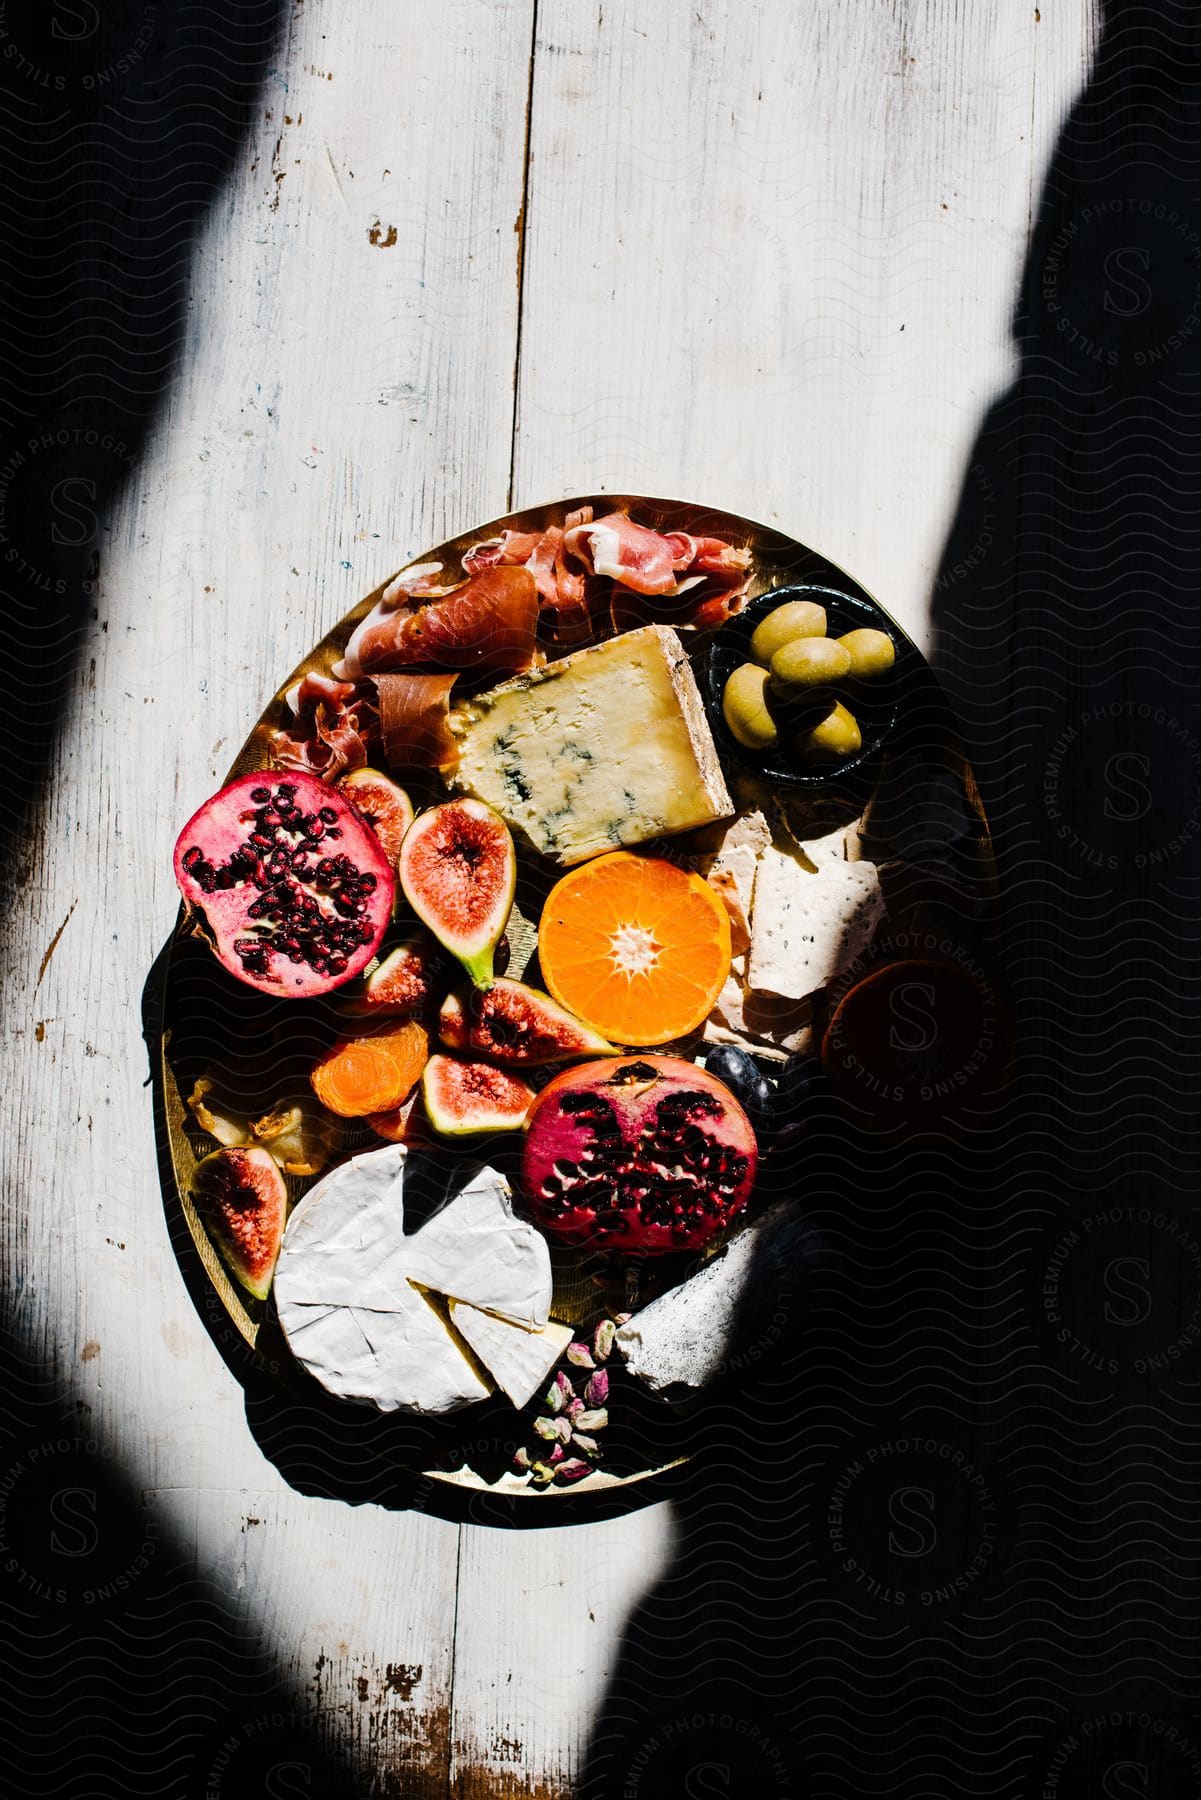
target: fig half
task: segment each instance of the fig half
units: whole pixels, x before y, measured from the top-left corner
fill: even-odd
[[[370,768],[361,768],[346,775],[339,785],[342,792],[375,832],[391,865],[396,867],[404,838],[415,817],[414,808],[405,790],[380,771]]]
[[[435,1053],[429,1060],[422,1075],[422,1091],[427,1117],[434,1130],[445,1137],[463,1137],[521,1128],[535,1097],[534,1090],[514,1074],[486,1063],[465,1061]]]
[[[282,1241],[287,1207],[287,1190],[279,1168],[267,1150],[255,1147],[223,1147],[203,1159],[195,1169],[191,1191],[194,1203],[216,1248],[239,1284],[258,1301],[267,1299]]]
[[[497,978],[487,991],[469,990],[452,992],[443,1002],[439,1017],[439,1035],[446,1046],[475,1056],[483,1056],[506,1065],[536,1066],[613,1053],[613,1045],[543,992],[518,981]]]
[[[419,815],[404,837],[398,868],[403,891],[415,913],[447,950],[462,964],[475,987],[486,991],[493,983],[493,956],[512,909],[516,884],[516,858],[512,837],[504,820],[489,806],[475,799],[457,799],[434,807]]]

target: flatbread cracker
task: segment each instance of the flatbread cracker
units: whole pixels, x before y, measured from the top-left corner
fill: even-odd
[[[799,857],[770,845],[759,857],[753,901],[747,979],[750,989],[798,1000],[813,994],[861,954],[871,940],[885,909],[874,864],[826,860],[815,873]]]

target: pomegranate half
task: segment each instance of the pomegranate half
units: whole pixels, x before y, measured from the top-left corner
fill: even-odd
[[[745,1111],[722,1082],[695,1065],[668,1056],[631,1056],[594,1061],[562,1072],[543,1089],[530,1110],[523,1149],[522,1186],[530,1210],[549,1235],[566,1242],[651,1254],[698,1250],[742,1209],[751,1194],[757,1166],[757,1141]]]
[[[360,973],[375,955],[391,916],[396,884],[387,856],[371,827],[338,791],[310,774],[289,771],[285,777],[263,772],[241,776],[204,804],[181,831],[174,855],[175,877],[189,911],[203,917],[205,931],[220,962],[241,981],[277,997],[306,998],[333,990]]]

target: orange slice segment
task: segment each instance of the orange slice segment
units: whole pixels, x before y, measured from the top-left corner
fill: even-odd
[[[614,851],[568,872],[552,889],[542,913],[539,930],[539,961],[547,988],[559,1002],[613,1042],[628,1046],[649,1046],[669,1042],[697,1028],[708,1015],[729,972],[731,957],[729,916],[723,901],[704,879],[664,860]]]

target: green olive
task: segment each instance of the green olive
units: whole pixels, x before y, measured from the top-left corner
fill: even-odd
[[[861,733],[856,719],[841,702],[835,702],[825,715],[796,736],[793,742],[793,749],[802,761],[829,762],[841,761],[856,754],[862,747]]]
[[[869,628],[858,628],[847,633],[834,641],[846,648],[851,660],[851,674],[862,679],[871,679],[886,672],[895,663],[895,647],[890,636],[882,631]]]
[[[839,643],[825,638],[796,639],[778,650],[771,660],[770,670],[773,686],[785,696],[791,697],[814,688],[834,682],[846,676],[851,671],[851,655]]]
[[[728,728],[738,743],[751,750],[765,752],[775,747],[779,740],[778,728],[768,708],[766,693],[768,675],[766,670],[751,663],[743,663],[736,668],[727,680],[723,694],[723,714]]]
[[[764,667],[768,666],[776,652],[786,644],[798,638],[821,638],[825,636],[827,623],[825,607],[811,601],[792,601],[778,606],[762,619],[752,635],[750,647],[752,659]]]

